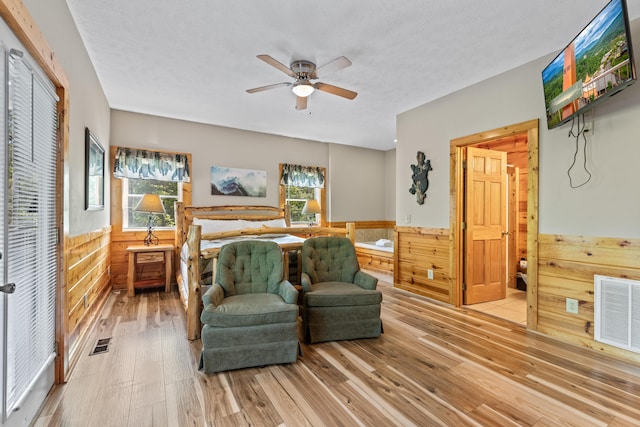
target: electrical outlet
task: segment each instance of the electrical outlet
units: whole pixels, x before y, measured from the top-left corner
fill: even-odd
[[[584,126],[583,130],[589,135],[593,135],[594,133],[594,129],[593,120],[586,120],[584,124]]]
[[[405,222],[406,224],[410,224],[411,222],[411,215],[409,214],[408,213],[405,217]]]
[[[574,314],[578,314],[578,306],[579,308],[578,300],[569,298],[566,298],[566,312]]]
[[[432,269],[428,269],[427,271],[427,275],[429,280],[433,280],[434,278],[434,273]]]

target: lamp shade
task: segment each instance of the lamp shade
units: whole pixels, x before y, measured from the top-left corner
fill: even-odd
[[[315,89],[311,82],[307,80],[302,80],[294,83],[292,89],[295,95],[302,97],[308,97],[312,93],[313,93]]]
[[[303,214],[317,214],[321,213],[321,208],[317,200],[315,199],[311,199],[306,201],[302,211]]]
[[[142,198],[133,211],[141,212],[156,213],[165,213],[165,210],[159,195],[155,194],[144,194]]]

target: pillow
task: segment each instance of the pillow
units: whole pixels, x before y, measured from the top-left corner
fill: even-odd
[[[279,218],[277,219],[261,221],[254,221],[244,220],[244,228],[260,228],[264,227],[279,228],[286,228],[287,226],[286,222],[284,218]]]
[[[193,218],[193,225],[199,225],[202,227],[201,232],[202,234],[209,233],[217,233],[229,231],[233,231],[240,230],[244,228],[244,220],[216,220]]]

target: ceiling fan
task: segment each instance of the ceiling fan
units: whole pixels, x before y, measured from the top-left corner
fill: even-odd
[[[245,90],[249,93],[254,93],[286,86],[291,86],[294,93],[297,96],[296,109],[303,110],[307,108],[307,98],[315,89],[352,100],[357,96],[356,92],[325,83],[319,82],[312,83],[311,80],[315,80],[323,76],[347,67],[353,63],[343,55],[326,64],[317,68],[315,64],[306,60],[295,60],[287,67],[270,56],[265,54],[256,56],[260,59],[296,80],[293,82],[286,82],[273,84]]]

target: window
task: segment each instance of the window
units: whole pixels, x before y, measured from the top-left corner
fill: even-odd
[[[290,218],[291,225],[305,225],[311,222],[322,224],[326,224],[325,197],[325,192],[324,185],[326,172],[324,168],[286,164],[280,164],[280,206],[289,205],[291,217]],[[323,212],[319,214],[306,214],[302,213],[306,200],[317,199]]]
[[[122,211],[123,217],[122,219],[123,229],[146,228],[148,221],[148,213],[136,212],[134,210],[140,200],[145,193],[159,194],[165,210],[165,214],[153,214],[153,223],[155,228],[175,228],[175,221],[174,202],[178,201],[182,201],[182,190],[183,184],[178,182],[171,182],[146,179],[122,178],[122,185],[123,190]]]
[[[298,187],[291,185],[282,185],[285,196],[285,204],[289,205],[291,218],[290,219],[292,225],[296,224],[297,225],[305,224],[309,223],[311,214],[306,214],[302,213],[306,201],[312,199],[320,200],[320,189],[305,187]],[[313,222],[318,222],[318,214],[313,214]]]

